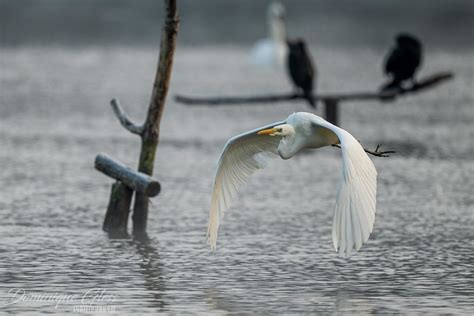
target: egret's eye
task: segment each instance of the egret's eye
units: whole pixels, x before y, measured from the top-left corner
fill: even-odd
[[[277,128],[277,130],[276,128],[277,132],[282,132],[282,128]]]

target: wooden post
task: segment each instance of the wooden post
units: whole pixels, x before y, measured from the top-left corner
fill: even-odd
[[[158,145],[161,118],[163,113],[171,75],[174,53],[176,46],[176,38],[178,31],[179,21],[177,10],[176,0],[164,0],[166,13],[162,29],[159,59],[147,116],[145,122],[140,125],[134,123],[129,118],[116,99],[111,100],[111,105],[115,114],[124,128],[141,137],[141,150],[138,167],[138,173],[151,176],[153,171],[156,149]],[[133,211],[133,234],[141,236],[145,235],[148,215],[149,199],[153,192],[158,193],[156,186],[149,182],[147,189],[141,186],[145,183],[138,179],[136,173],[132,179],[126,178],[131,171],[120,169],[122,181],[114,184],[106,217],[107,226],[104,222],[104,230],[109,227],[119,227],[121,231],[128,225],[124,217],[125,209],[129,210],[131,202],[129,195],[128,186],[135,190],[135,201]],[[107,223],[112,223],[116,220],[120,223],[112,225]],[[114,172],[113,168],[108,168],[108,172]],[[105,173],[112,176],[118,176],[118,174]],[[108,218],[115,218],[114,220]]]
[[[130,211],[130,207],[133,191],[140,192],[148,196],[157,196],[160,190],[160,185],[158,181],[149,176],[132,169],[104,154],[98,154],[95,160],[95,168],[99,171],[117,180],[117,182],[113,184],[109,203],[103,225],[103,230],[114,236],[122,237],[128,235],[127,231],[128,219]]]
[[[337,99],[334,99],[328,98],[323,101],[325,106],[325,119],[329,122],[337,126],[339,125],[339,103]]]
[[[125,185],[118,181],[112,185],[110,200],[107,209],[106,215],[103,224],[103,230],[114,236],[122,237],[128,236],[127,229],[129,213],[133,190]]]

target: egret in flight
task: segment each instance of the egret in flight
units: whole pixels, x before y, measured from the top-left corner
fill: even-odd
[[[286,39],[286,25],[285,21],[286,11],[284,5],[278,2],[273,2],[268,8],[267,16],[269,32],[269,38],[265,38],[257,41],[253,48],[251,53],[252,59],[252,63],[263,66],[279,66],[284,67],[288,49]]]
[[[215,251],[219,226],[225,212],[229,207],[238,190],[255,171],[264,167],[266,158],[278,155],[285,160],[292,157],[304,148],[318,148],[331,145],[338,145],[342,151],[342,170],[333,217],[332,237],[335,250],[339,252],[340,256],[350,256],[353,249],[359,250],[363,243],[367,241],[372,231],[375,218],[376,194],[376,179],[377,173],[372,162],[359,142],[348,132],[313,114],[302,112],[291,114],[285,121],[275,123],[232,137],[226,144],[219,160],[212,194],[207,239],[212,249]],[[315,190],[318,183],[314,182]]]

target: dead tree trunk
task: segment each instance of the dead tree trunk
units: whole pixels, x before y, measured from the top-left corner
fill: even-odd
[[[162,29],[159,60],[153,86],[150,103],[146,120],[141,126],[134,123],[129,119],[117,100],[112,100],[111,105],[122,126],[132,133],[139,135],[141,138],[141,150],[138,167],[138,171],[146,175],[152,175],[154,166],[155,154],[159,139],[160,123],[164,108],[170,80],[179,22],[177,10],[176,0],[165,0],[165,20]],[[124,182],[117,182],[113,188],[106,218],[104,222],[104,230],[108,231],[113,230],[117,227],[121,230],[126,229],[127,225],[128,213],[125,219],[124,210],[129,210],[131,202],[129,195],[129,187]],[[135,200],[132,219],[133,219],[133,235],[141,235],[145,234],[148,215],[149,197],[145,191],[141,191],[135,190]]]
[[[159,139],[160,123],[164,108],[170,80],[179,22],[176,5],[176,0],[166,0],[166,18],[163,26],[158,66],[153,87],[151,99],[147,117],[143,127],[141,151],[139,161],[138,171],[142,172],[149,175],[153,175],[153,170],[156,150]],[[145,233],[148,214],[149,201],[146,195],[136,192],[133,217],[133,233]]]

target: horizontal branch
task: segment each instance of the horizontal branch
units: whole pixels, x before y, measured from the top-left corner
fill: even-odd
[[[390,150],[386,151],[382,151],[380,150],[381,144],[376,145],[376,149],[374,151],[367,149],[363,147],[364,151],[369,154],[374,156],[381,157],[389,157],[389,155],[387,154],[396,153],[396,151]],[[342,147],[338,144],[334,144],[330,146],[340,148]]]
[[[95,168],[99,171],[121,182],[135,191],[143,193],[150,197],[158,195],[161,188],[160,183],[155,179],[143,173],[136,171],[117,161],[105,154],[98,154],[95,159]]]
[[[419,92],[426,89],[433,87],[445,81],[453,78],[452,72],[443,72],[431,75],[421,79],[415,84],[406,88],[395,89],[387,92],[365,92],[347,93],[323,94],[313,95],[313,99],[327,103],[333,101],[332,105],[341,101],[347,101],[378,100],[382,101],[392,100],[399,96],[406,94]],[[199,98],[180,95],[174,96],[177,102],[189,105],[220,105],[266,103],[270,103],[303,99],[308,99],[302,93],[287,93],[285,94],[264,95],[252,96],[236,96]]]
[[[132,133],[139,135],[142,135],[143,131],[143,125],[138,125],[134,123],[129,119],[127,114],[123,109],[117,99],[112,99],[110,103],[115,114],[123,127]]]
[[[454,74],[450,72],[441,72],[428,76],[424,77],[411,86],[407,87],[408,88],[401,87],[392,92],[393,91],[385,92],[386,93],[380,92],[378,94],[380,99],[395,98],[398,96],[406,94],[419,92],[428,88],[432,88],[444,82],[453,78]]]
[[[268,103],[286,101],[300,99],[304,98],[302,94],[293,93],[293,94],[262,95],[260,96],[240,96],[234,97],[235,96],[224,97],[216,97],[202,98],[190,97],[179,95],[175,95],[175,101],[185,104],[190,105],[218,105],[229,104],[227,105],[246,103],[244,104],[261,103]]]

